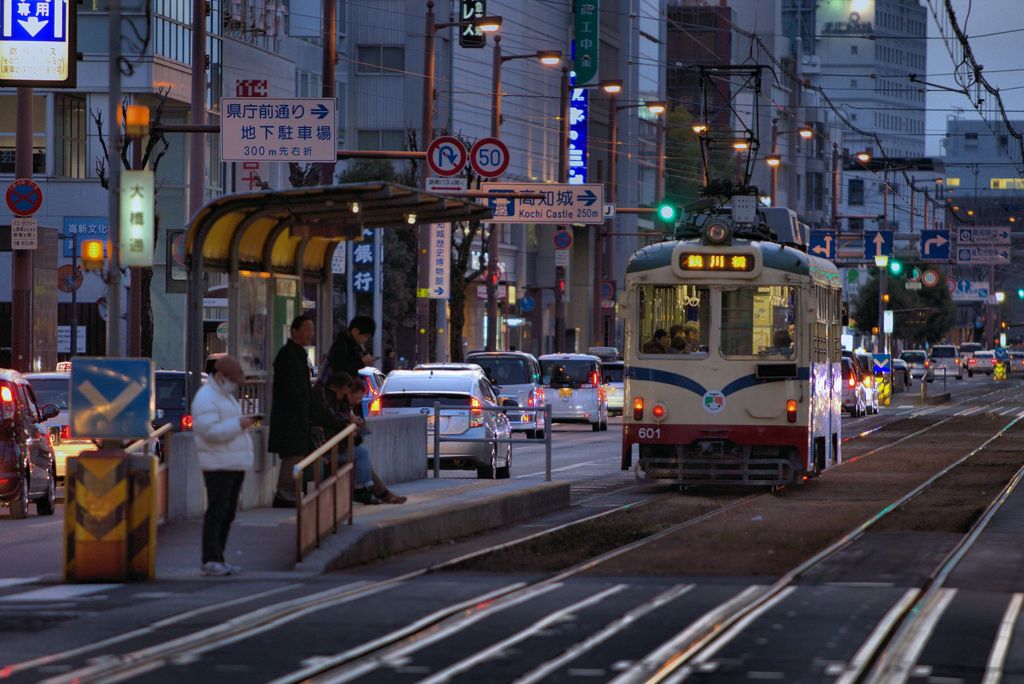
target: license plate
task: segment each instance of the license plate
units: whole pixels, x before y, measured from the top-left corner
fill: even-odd
[[[559,396],[562,398],[571,398],[573,395],[573,390],[570,388],[559,388]]]

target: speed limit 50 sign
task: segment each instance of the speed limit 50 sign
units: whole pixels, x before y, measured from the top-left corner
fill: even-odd
[[[495,178],[501,175],[507,168],[509,164],[509,150],[501,140],[491,137],[479,139],[470,151],[470,163],[479,176],[486,178]]]

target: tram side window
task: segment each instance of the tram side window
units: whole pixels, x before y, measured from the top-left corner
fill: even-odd
[[[708,347],[711,301],[709,288],[690,285],[677,285],[663,286],[643,285],[638,290],[638,322],[636,338],[639,354],[692,354],[706,352]]]
[[[762,286],[758,287],[740,287],[723,290],[721,304],[721,352],[724,357],[793,358],[795,350],[796,302],[796,288],[784,286]]]

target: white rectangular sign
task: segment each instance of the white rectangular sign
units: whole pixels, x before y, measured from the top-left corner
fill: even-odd
[[[70,353],[71,341],[71,325],[59,325],[57,328],[57,335],[56,339],[57,345],[57,353]],[[78,330],[76,345],[77,347],[76,354],[85,354],[86,350],[86,326],[77,326]]]
[[[332,255],[332,260],[331,269],[332,274],[346,274],[346,242],[341,240],[337,245]]]
[[[329,98],[221,98],[221,148],[223,161],[335,162],[337,158],[336,135],[336,100]]]
[[[467,179],[461,176],[452,177],[428,176],[426,180],[426,189],[430,192],[460,192],[467,190]]]
[[[76,84],[76,42],[78,25],[76,19],[77,3],[73,0],[0,0],[0,86],[25,86],[74,88]]]
[[[1011,246],[979,246],[975,245],[957,246],[956,253],[956,259],[958,264],[996,264],[1007,265],[1011,263]]]
[[[430,260],[431,266],[429,284],[429,299],[449,299],[450,293],[451,225],[446,223],[431,224],[430,233]]]
[[[568,267],[570,259],[570,252],[566,249],[555,249],[555,267]]]
[[[955,286],[951,293],[953,301],[960,302],[967,302],[972,301],[983,302],[987,300],[991,291],[989,281],[975,281],[963,279],[956,282]]]
[[[11,224],[11,244],[12,250],[37,250],[37,220],[33,217],[13,217]]]
[[[970,228],[959,228],[957,232],[958,238],[958,245],[962,246],[971,245],[1011,245],[1011,231],[1009,227],[972,227]]]
[[[604,220],[604,190],[602,184],[581,184],[513,183],[496,182],[480,184],[484,192],[496,194],[494,198],[486,198],[486,202],[492,210],[493,217],[485,221],[501,223],[566,224],[601,224]],[[501,197],[500,195],[517,192],[532,192],[540,194],[538,198]]]

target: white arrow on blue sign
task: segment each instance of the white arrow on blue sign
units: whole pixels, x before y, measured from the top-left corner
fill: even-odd
[[[882,374],[889,373],[891,369],[891,354],[881,354],[877,353],[872,355],[874,363],[874,374]]]
[[[836,235],[836,231],[830,230],[811,230],[810,235],[809,252],[813,255],[830,260],[835,258],[837,244]]]
[[[485,220],[490,222],[509,223],[565,224],[571,223],[588,224],[599,224],[604,222],[604,190],[602,184],[566,184],[493,182],[481,184],[481,190],[497,195],[486,200],[494,216]],[[499,197],[505,193],[538,193],[538,198]]]
[[[77,357],[71,369],[69,413],[73,433],[77,438],[94,439],[130,439],[148,436],[153,418],[155,402],[152,361],[147,359],[99,357]]]
[[[877,231],[865,231],[864,236],[864,258],[869,260],[873,259],[877,256],[891,256],[893,251],[893,243],[894,231],[888,230],[881,230]]]
[[[924,260],[948,260],[950,253],[950,235],[948,230],[922,230],[919,245],[919,251],[920,257]]]

